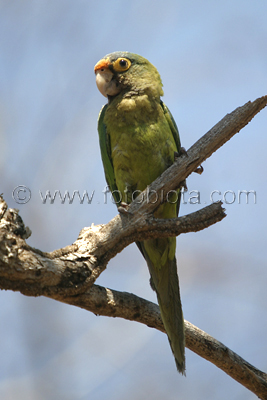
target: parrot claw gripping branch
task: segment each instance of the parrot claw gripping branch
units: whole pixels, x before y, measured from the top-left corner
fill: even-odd
[[[253,117],[267,105],[267,96],[261,97],[252,102],[248,102],[227,115],[188,149],[187,156],[183,157],[178,130],[170,111],[160,98],[163,94],[161,79],[155,67],[141,56],[126,52],[118,52],[107,55],[95,65],[97,87],[109,102],[100,111],[98,126],[101,153],[106,179],[120,213],[129,214],[129,218],[118,215],[105,225],[96,225],[82,229],[77,239],[73,244],[49,253],[31,247],[24,241],[30,236],[30,229],[26,228],[16,209],[9,209],[0,195],[0,289],[18,291],[28,296],[44,296],[85,309],[95,314],[123,318],[141,323],[167,333],[178,371],[185,375],[185,347],[211,362],[262,399],[267,399],[267,374],[254,367],[224,345],[183,318],[175,254],[177,236],[183,233],[200,231],[222,220],[226,216],[221,202],[211,204],[193,213],[178,218],[181,183],[193,172],[197,170],[202,163],[251,121]],[[127,246],[135,241],[149,267],[151,288],[156,291],[159,306],[132,294],[105,288],[95,284],[96,280],[106,268],[109,261]],[[159,195],[162,190],[172,193],[176,201],[162,201]],[[182,156],[176,159],[176,153]],[[139,201],[143,197],[147,201]]]
[[[120,212],[125,213],[128,204],[171,165],[175,160],[175,155],[185,154],[181,147],[179,134],[177,126],[170,112],[160,98],[163,94],[161,78],[156,68],[146,59],[138,55],[127,52],[116,52],[106,56],[95,65],[96,81],[99,91],[108,99],[108,103],[101,111],[98,125],[101,153],[106,179]],[[151,287],[156,291],[158,301],[163,322],[175,360],[178,371],[185,375],[185,346],[184,323],[180,294],[175,253],[176,247],[176,237],[144,240],[136,243],[147,263],[150,274]],[[177,218],[179,209],[180,194],[178,189],[176,197],[177,201],[166,202],[158,207],[154,214],[156,218]],[[125,192],[125,200],[121,198]]]

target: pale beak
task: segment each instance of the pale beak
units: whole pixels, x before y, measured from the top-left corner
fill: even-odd
[[[119,83],[116,80],[112,79],[114,76],[112,72],[109,68],[110,63],[107,59],[102,59],[95,65],[94,69],[96,76],[96,83],[99,90],[102,95],[106,97],[110,96],[114,96],[118,94],[120,91]]]

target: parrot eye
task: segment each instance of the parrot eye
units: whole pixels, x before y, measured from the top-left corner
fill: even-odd
[[[126,58],[119,58],[114,62],[113,66],[114,70],[118,72],[122,72],[126,71],[130,68],[131,64],[130,60]]]

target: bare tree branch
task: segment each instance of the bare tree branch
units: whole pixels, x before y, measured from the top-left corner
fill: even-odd
[[[235,109],[232,113],[228,114],[195,143],[187,152],[187,155],[180,156],[177,161],[149,186],[146,189],[129,207],[129,211],[133,212],[146,213],[153,212],[161,202],[163,191],[166,195],[170,191],[178,188],[183,181],[202,163],[251,121],[253,117],[265,107],[267,103],[267,96],[264,96],[252,102],[248,102],[244,105]],[[141,203],[142,199],[146,200]]]
[[[138,218],[134,226],[131,222],[130,229],[120,220],[123,224],[120,230],[113,230],[113,221],[119,218],[115,217],[109,224],[109,228],[104,236],[100,234],[103,229],[102,225],[85,228],[81,231],[78,238],[73,245],[55,251],[51,253],[46,253],[28,246],[23,238],[28,232],[17,210],[8,209],[4,201],[0,196],[0,288],[5,289],[18,290],[24,294],[34,296],[43,295],[53,297],[58,294],[75,295],[86,291],[95,281],[113,254],[109,253],[109,259],[105,253],[105,244],[114,248],[114,255],[134,241],[158,237],[177,236],[183,233],[199,231],[223,219],[225,215],[221,202],[211,204],[203,209],[185,216],[169,220],[156,220],[152,215],[148,215],[144,218]],[[95,256],[96,248],[99,256]],[[98,249],[101,248],[102,254]]]
[[[224,345],[186,320],[185,325],[186,347],[215,365],[255,394],[262,399],[267,399],[267,374],[257,369]],[[86,293],[74,298],[65,298],[63,302],[78,306],[99,315],[118,317],[142,323],[165,333],[165,331],[160,314],[159,307],[153,303],[129,293],[123,293],[96,285],[93,285],[91,289]]]
[[[6,203],[0,197],[0,289],[14,290],[30,296],[46,296],[56,300],[81,307],[100,315],[115,316],[140,322],[164,332],[158,306],[131,294],[117,292],[94,285],[95,280],[104,270],[109,260],[131,243],[135,241],[158,237],[175,236],[188,232],[196,232],[222,220],[226,216],[221,202],[215,203],[189,215],[170,220],[158,220],[153,217],[153,212],[163,202],[167,201],[169,192],[178,188],[181,184],[200,164],[248,123],[267,103],[267,95],[236,109],[226,116],[188,150],[187,155],[182,156],[130,204],[127,213],[118,215],[105,225],[92,226],[82,230],[73,245],[48,253],[31,247],[24,241],[30,234],[30,229],[26,228],[17,210],[8,209]],[[186,322],[186,346],[201,356],[212,362],[232,377],[263,399],[267,399],[267,376],[249,364],[222,344],[188,322]]]

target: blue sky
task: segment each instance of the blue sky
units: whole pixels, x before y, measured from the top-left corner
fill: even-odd
[[[93,67],[100,58],[113,51],[126,50],[140,54],[150,60],[159,70],[164,86],[164,98],[178,125],[183,146],[188,148],[227,113],[249,101],[266,94],[267,82],[267,4],[255,1],[162,1],[108,2],[46,0],[1,1],[0,6],[0,151],[1,191],[10,207],[19,208],[24,221],[33,231],[28,243],[47,252],[72,243],[84,226],[108,222],[117,212],[112,202],[104,203],[103,192],[105,183],[98,142],[97,127],[98,113],[105,100],[96,88]],[[211,364],[187,350],[187,378],[177,375],[166,335],[127,321],[94,316],[87,312],[43,298],[34,299],[25,297],[18,293],[1,292],[0,399],[18,398],[23,399],[100,399],[108,395],[110,399],[145,399],[148,395],[156,398],[211,399],[240,398],[247,400],[253,398],[249,392]],[[185,318],[227,345],[258,368],[267,371],[266,276],[266,139],[267,113],[264,109],[252,122],[204,163],[204,174],[188,177],[188,189],[200,191],[201,205],[182,204],[181,213],[186,214],[209,203],[211,191],[228,192],[228,201],[241,190],[256,191],[257,202],[225,204],[227,218],[203,232],[181,236],[177,239],[177,255],[183,305]],[[135,246],[131,245],[114,259],[97,283],[119,290],[128,291],[156,302],[155,296],[149,285],[147,268]],[[74,191],[94,193],[91,204],[61,204],[58,200],[51,204],[42,204],[39,192]],[[26,204],[16,204],[11,193],[17,185],[26,185],[31,191],[31,200]]]

